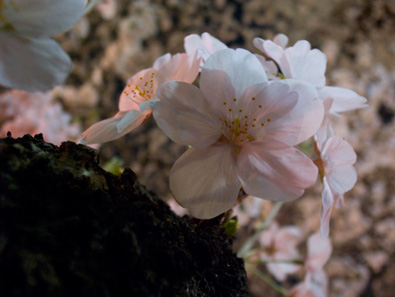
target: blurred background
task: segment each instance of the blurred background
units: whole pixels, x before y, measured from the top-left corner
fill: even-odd
[[[81,132],[99,120],[113,116],[118,110],[118,100],[128,78],[142,69],[151,67],[156,58],[168,52],[172,53],[183,52],[183,38],[190,34],[208,32],[233,48],[242,47],[257,53],[252,44],[253,37],[270,39],[279,33],[285,33],[290,39],[289,46],[304,38],[327,55],[327,85],[349,88],[368,99],[369,108],[347,113],[340,117],[332,117],[336,134],[345,138],[354,148],[358,156],[357,165],[358,181],[354,189],[345,195],[345,204],[342,208],[333,210],[331,221],[331,238],[334,247],[332,257],[325,267],[329,280],[329,296],[353,297],[364,296],[391,297],[395,291],[395,147],[395,60],[395,2],[391,0],[342,0],[323,1],[303,0],[299,1],[287,0],[267,1],[263,0],[218,0],[206,1],[192,0],[112,1],[108,0],[96,7],[84,17],[68,32],[55,37],[74,62],[74,68],[65,85],[56,88],[51,94],[64,110],[70,114],[74,138],[76,126]],[[168,174],[172,165],[185,149],[169,140],[155,124],[152,118],[133,133],[99,147],[100,159],[103,164],[116,157],[138,174],[140,182],[166,200],[172,197],[168,187]],[[297,225],[306,237],[318,229],[321,205],[321,184],[319,182],[301,198],[285,204],[281,210],[277,221],[282,225]],[[249,274],[249,286],[252,296],[280,296],[256,276]],[[302,276],[288,277],[284,285],[288,288],[300,280]],[[270,209],[272,203],[264,202],[264,209]],[[248,232],[248,226],[240,231]]]

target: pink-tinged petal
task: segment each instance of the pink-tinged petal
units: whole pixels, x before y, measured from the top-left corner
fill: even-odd
[[[319,232],[317,232],[310,236],[307,243],[308,253],[306,261],[306,267],[307,271],[311,273],[313,272],[320,271],[329,259],[331,255],[332,251],[332,245],[330,239],[327,237],[322,237]]]
[[[201,55],[202,61],[204,65],[204,63],[210,55],[220,50],[227,49],[228,47],[218,39],[212,36],[208,33],[203,33],[201,37],[197,34],[193,34],[185,37],[184,42],[184,46],[185,50],[188,55],[194,55],[198,51]]]
[[[310,43],[304,40],[300,40],[292,47],[290,47],[285,50],[285,55],[290,67],[285,69],[284,70],[280,67],[284,75],[288,78],[292,78],[307,81],[313,84],[317,87],[322,87],[325,85],[326,55],[320,51],[316,49],[311,50]]]
[[[333,103],[330,110],[331,113],[336,114],[357,109],[368,107],[367,100],[353,91],[345,88],[335,87],[322,87],[318,92],[320,99],[333,98]]]
[[[278,45],[284,49],[285,49],[288,43],[289,39],[285,34],[281,33],[279,34],[278,34],[273,38],[273,42]]]
[[[4,17],[15,29],[19,33],[24,36],[47,37],[60,33],[67,30],[75,24],[82,16],[84,14],[87,1],[85,0],[50,0],[11,0],[9,4],[4,5],[1,12]]]
[[[257,136],[260,140],[267,136],[292,146],[298,144],[314,135],[319,128],[322,122],[324,114],[324,108],[321,100],[317,100],[317,94],[316,90],[311,84],[295,80],[284,80],[269,83],[266,92],[258,95],[259,97],[264,96],[265,100],[277,101],[275,105],[288,105],[295,104],[294,108],[290,109],[283,109],[283,112],[273,113],[266,112],[263,105],[261,109],[265,114],[265,118],[270,119],[260,131]],[[296,105],[294,102],[297,96]]]
[[[274,60],[277,64],[281,70],[284,76],[288,78],[292,78],[291,67],[291,61],[288,61],[287,57],[286,57],[284,49],[280,46],[269,40],[265,40],[267,41],[257,39],[257,41],[254,40],[254,45],[260,50],[268,57]]]
[[[324,109],[324,117],[322,121],[321,125],[317,132],[314,136],[314,138],[317,143],[318,147],[320,151],[323,149],[323,145],[325,141],[334,135],[334,133],[331,124],[330,125],[329,111],[331,107],[333,102],[333,98],[327,98],[323,101]]]
[[[322,195],[322,202],[321,219],[320,217],[321,224],[320,229],[322,237],[326,238],[329,236],[329,232],[330,218],[334,200],[333,199],[333,194],[331,190],[327,181],[326,177],[324,177],[323,180],[324,185]]]
[[[118,106],[120,111],[138,110],[141,103],[152,98],[156,97],[156,92],[158,85],[157,75],[157,70],[153,68],[150,68],[142,70],[133,76],[127,81],[126,86],[122,92],[119,102]]]
[[[194,82],[199,72],[200,59],[197,56],[197,54],[189,55],[183,53],[181,54],[177,54],[172,57],[170,61],[169,61],[157,70],[157,77],[158,85],[171,80],[180,81],[190,83]]]
[[[237,199],[240,187],[240,182],[237,177],[236,170],[235,152],[231,146],[223,143],[218,143],[203,149],[195,148],[188,149],[175,163],[170,172],[170,188],[175,198],[181,205],[189,210],[192,216],[202,219],[209,219],[219,215],[233,207]]]
[[[0,85],[10,88],[19,89],[30,92],[47,91],[58,85],[62,84],[72,70],[72,64],[69,57],[56,42],[49,38],[37,39],[25,39],[9,33],[0,31]]]
[[[285,281],[288,274],[292,274],[298,272],[296,271],[300,270],[300,266],[295,264],[283,263],[269,263],[268,262],[267,267],[270,273],[279,281]]]
[[[237,166],[238,174],[244,189],[247,194],[265,199],[277,201],[283,201],[295,199],[299,197],[303,194],[305,189],[311,186],[315,183],[318,171],[313,162],[302,153],[296,149],[287,147],[281,149],[279,144],[273,143],[266,143],[263,141],[254,141],[243,145],[242,149],[238,157]]]
[[[172,54],[168,53],[162,56],[157,59],[156,60],[153,65],[153,68],[157,69],[157,70],[162,67],[170,61],[172,56],[170,55]]]
[[[321,157],[324,162],[324,169],[329,185],[334,192],[338,194],[342,194],[351,189],[355,185],[357,178],[356,169],[355,171],[354,165],[356,161],[356,155],[350,144],[338,136],[334,136],[327,140],[321,153]]]
[[[189,145],[196,147],[206,147],[217,141],[222,134],[220,127],[222,127],[217,115],[210,113],[210,103],[202,94],[200,90],[196,87],[187,83],[171,81],[159,86],[157,95],[160,100],[153,107],[153,115],[158,125],[165,133],[169,137],[174,141],[180,144]]]
[[[81,143],[88,144],[103,143],[117,139],[130,132],[129,130],[125,129],[122,133],[118,133],[117,125],[122,120],[126,112],[116,114],[114,117],[107,119],[103,120],[93,125],[82,133]]]
[[[151,115],[152,111],[151,110],[141,111],[137,110],[134,110],[127,112],[117,124],[117,130],[118,134],[120,134],[125,135],[123,131],[128,131],[127,133],[131,132],[132,131],[139,126]]]
[[[260,245],[267,248],[271,247],[275,240],[276,235],[279,229],[279,226],[277,222],[275,221],[270,224],[270,226],[266,230],[262,232],[260,237],[259,238]]]
[[[267,82],[267,78],[263,66],[256,57],[256,56],[245,50],[241,49],[234,50],[230,49],[226,49],[214,53],[206,62],[202,70],[200,80],[200,88],[206,97],[218,102],[221,102],[230,96],[233,92],[229,90],[232,87],[234,91],[234,95],[229,99],[240,98],[244,91],[249,87],[255,84]],[[223,71],[226,75],[221,74]]]

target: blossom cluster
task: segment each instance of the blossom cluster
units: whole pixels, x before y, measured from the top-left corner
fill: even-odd
[[[287,48],[288,38],[283,34],[278,34],[272,41],[255,38],[253,42],[259,53],[254,54],[244,49],[230,49],[224,43],[207,33],[200,35],[193,34],[185,38],[185,52],[174,55],[167,54],[156,60],[152,67],[141,71],[130,78],[119,100],[119,112],[113,117],[97,123],[83,133],[83,142],[88,143],[100,143],[116,139],[132,131],[153,114],[158,125],[172,141],[190,147],[175,163],[170,172],[170,188],[176,200],[196,218],[209,219],[229,210],[235,205],[241,188],[249,195],[274,201],[286,201],[296,199],[315,183],[318,174],[323,182],[321,226],[321,233],[327,237],[329,230],[329,219],[333,204],[342,205],[343,194],[354,186],[356,179],[355,167],[356,155],[351,146],[343,139],[334,135],[330,119],[332,115],[338,116],[345,111],[366,107],[366,99],[350,90],[325,85],[326,55],[317,49],[312,49],[308,41],[302,40]],[[314,140],[317,155],[314,161],[294,147],[310,138]],[[198,78],[199,88],[192,83]]]

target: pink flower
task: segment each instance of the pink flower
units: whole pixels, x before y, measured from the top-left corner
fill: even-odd
[[[320,171],[324,186],[322,196],[323,206],[321,216],[321,232],[323,236],[327,237],[329,233],[329,224],[333,203],[335,202],[338,207],[343,204],[343,194],[352,189],[356,182],[357,178],[356,171],[354,167],[356,160],[356,155],[351,145],[341,138],[337,136],[333,136],[328,139],[320,146],[319,142],[317,146],[319,155],[319,159],[315,162]]]
[[[216,52],[221,50],[229,48],[222,42],[208,33],[206,32],[200,36],[196,34],[192,34],[185,37],[184,42],[184,46],[185,50],[188,55],[194,55],[197,51],[201,60],[201,66],[203,66],[209,56]]]
[[[323,267],[329,259],[332,252],[332,246],[329,238],[323,238],[318,231],[310,236],[307,243],[308,253],[305,263],[306,275],[304,281],[293,288],[291,290],[288,296],[291,297],[323,297],[327,296],[327,289],[328,281],[325,273]]]
[[[314,88],[307,84],[293,80],[268,82],[263,68],[254,55],[242,49],[235,50],[226,49],[210,55],[202,70],[200,80],[200,89],[190,84],[179,82],[168,82],[159,87],[158,96],[161,101],[154,105],[154,116],[160,128],[174,141],[180,144],[193,146],[176,161],[170,173],[170,187],[176,200],[194,216],[203,219],[212,218],[230,209],[236,202],[241,184],[247,194],[266,199],[278,201],[298,198],[315,182],[317,169],[307,157],[292,146],[304,141],[314,134],[322,121],[323,107]]]
[[[262,232],[260,239],[260,245],[264,251],[259,254],[262,261],[269,261],[267,268],[277,280],[284,281],[287,275],[297,272],[300,269],[300,265],[286,262],[288,261],[299,260],[300,256],[297,247],[302,237],[300,229],[294,226],[289,226],[280,228],[276,222],[273,222],[267,230]]]
[[[79,127],[75,124],[71,124],[71,116],[63,111],[60,104],[53,102],[53,98],[49,95],[40,93],[32,94],[15,90],[4,93],[0,96],[0,137],[5,137],[7,132],[11,132],[13,137],[21,137],[26,134],[34,135],[40,133],[42,133],[45,140],[54,144],[58,145],[67,140],[72,140],[76,141],[80,133]]]
[[[71,71],[72,65],[70,58],[50,36],[66,31],[76,23],[85,12],[87,0],[71,0],[67,1],[61,0],[6,0],[0,2],[0,84],[8,88],[21,89],[29,92],[46,91],[63,82]]]
[[[156,93],[157,87],[167,81],[174,80],[192,83],[198,75],[200,60],[193,56],[189,56],[186,54],[177,54],[173,56],[166,54],[155,61],[153,67],[140,71],[128,80],[127,85],[120,96],[119,105],[119,111],[114,117],[98,122],[85,131],[82,135],[82,142],[87,143],[104,143],[119,138],[135,129],[145,121],[152,113],[151,104],[158,100]]]

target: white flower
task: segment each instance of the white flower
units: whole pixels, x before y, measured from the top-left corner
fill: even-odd
[[[72,67],[70,58],[54,40],[49,37],[62,32],[75,24],[83,14],[86,6],[86,0],[14,0],[0,0],[0,84],[8,88],[20,89],[31,92],[40,91],[46,91],[63,82],[71,71]]]
[[[323,206],[321,216],[321,232],[324,237],[328,237],[330,216],[334,202],[338,206],[342,205],[343,201],[343,194],[352,189],[356,182],[357,176],[354,166],[356,159],[356,155],[351,145],[341,138],[337,136],[333,136],[328,139],[321,145],[317,145],[319,155],[319,159],[315,162],[320,171],[324,186],[322,194],[322,200]]]
[[[82,143],[104,143],[118,138],[130,132],[142,124],[152,113],[151,105],[158,100],[156,93],[158,87],[165,82],[172,80],[187,82],[191,83],[195,80],[199,72],[200,59],[198,59],[196,54],[192,56],[185,54],[177,54],[173,56],[166,54],[155,61],[153,67],[140,71],[128,80],[127,84],[120,97],[119,104],[119,112],[113,117],[99,122],[93,125],[82,134]]]
[[[315,182],[317,170],[306,156],[292,146],[304,141],[314,134],[322,121],[323,113],[322,101],[318,100],[316,90],[308,84],[292,80],[268,82],[263,68],[254,55],[244,50],[225,49],[215,53],[208,58],[202,70],[200,80],[200,89],[190,84],[179,82],[168,82],[158,88],[158,97],[161,101],[154,105],[154,116],[159,127],[176,143],[193,146],[177,160],[170,172],[170,187],[177,201],[191,212],[194,217],[205,219],[212,218],[230,209],[236,202],[241,184],[247,194],[266,199],[279,201],[298,198]]]

